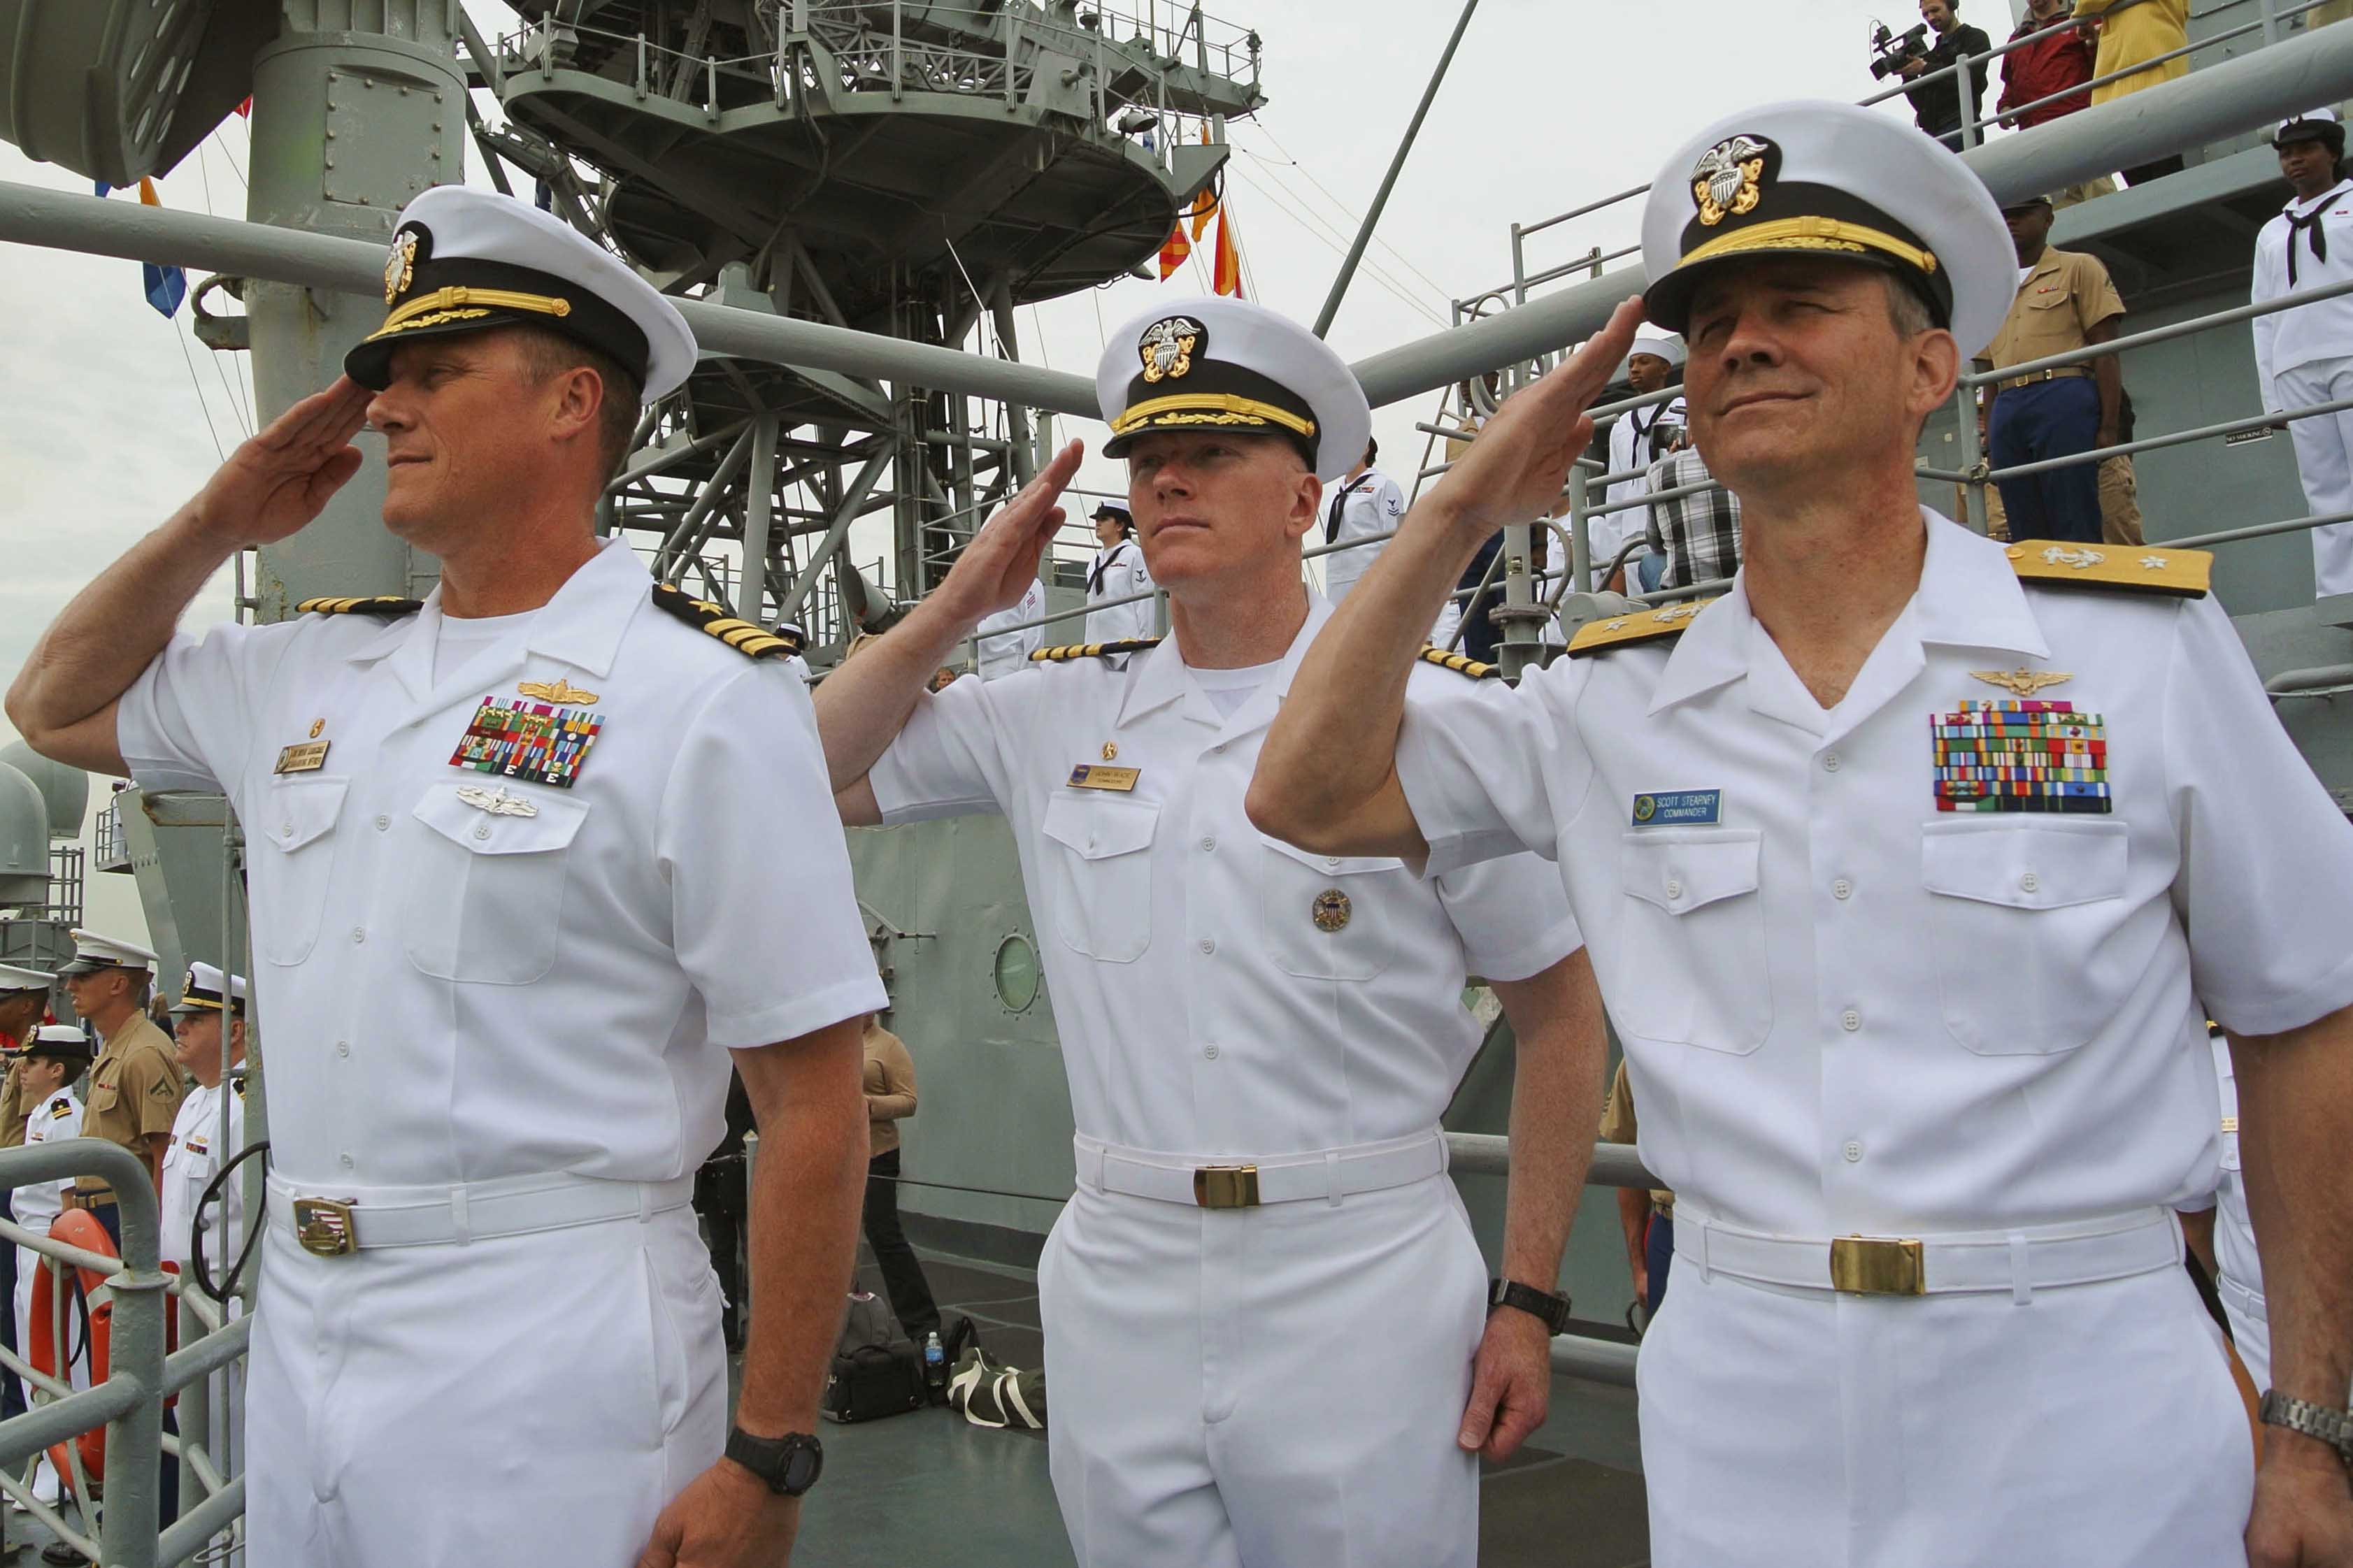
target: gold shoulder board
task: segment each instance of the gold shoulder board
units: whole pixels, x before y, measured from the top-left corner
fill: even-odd
[[[1502,679],[1502,672],[1499,668],[1472,659],[1460,653],[1424,645],[1418,656],[1422,662],[1456,672],[1473,679]]]
[[[1040,647],[1028,656],[1031,662],[1065,662],[1081,658],[1104,657],[1138,652],[1155,647],[1163,638],[1123,639],[1101,643]]]
[[[1654,608],[1639,608],[1628,614],[1588,622],[1577,629],[1567,647],[1567,657],[1577,658],[1679,636],[1715,598],[1677,602]]]
[[[2208,595],[2212,555],[2207,551],[2155,546],[2094,545],[2062,542],[2021,541],[2007,546],[2006,554],[2021,579],[2031,584],[2067,585],[2193,598]]]
[[[736,618],[722,605],[693,598],[670,584],[656,584],[651,590],[655,606],[692,626],[722,641],[745,657],[755,659],[783,657],[794,651],[788,641],[748,622]]]
[[[384,596],[335,596],[315,597],[300,602],[296,607],[297,613],[330,615],[358,614],[389,619],[396,619],[418,613],[422,607],[421,600],[387,595]]]

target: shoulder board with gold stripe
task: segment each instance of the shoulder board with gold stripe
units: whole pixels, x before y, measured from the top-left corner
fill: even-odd
[[[418,613],[423,607],[419,599],[387,596],[313,597],[301,602],[296,607],[298,614],[342,615],[357,614],[389,619],[396,619]]]
[[[1653,608],[1639,608],[1627,614],[1588,622],[1577,630],[1567,650],[1568,657],[1578,658],[1678,636],[1689,626],[1702,610],[1715,599],[1686,600]]]
[[[1123,639],[1101,643],[1043,647],[1032,651],[1029,657],[1031,662],[1065,662],[1081,658],[1104,657],[1142,651],[1156,646],[1163,638]]]
[[[1502,672],[1499,668],[1469,658],[1460,653],[1425,645],[1419,651],[1418,658],[1422,662],[1451,670],[1474,679],[1502,679]]]
[[[719,640],[746,657],[754,659],[784,657],[794,650],[784,638],[733,616],[723,606],[710,601],[693,598],[670,584],[655,584],[651,592],[655,606]]]
[[[2159,546],[2098,546],[2063,542],[2023,541],[2007,546],[2005,553],[2021,579],[2028,584],[2066,585],[2181,597],[2204,597],[2210,590],[2211,552]]]

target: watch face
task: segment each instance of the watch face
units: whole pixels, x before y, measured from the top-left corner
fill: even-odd
[[[821,1473],[822,1451],[813,1440],[805,1445],[796,1444],[786,1458],[782,1477],[782,1490],[790,1495],[798,1496],[814,1485]]]

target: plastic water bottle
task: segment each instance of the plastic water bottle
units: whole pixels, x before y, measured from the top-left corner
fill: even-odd
[[[949,1373],[943,1344],[937,1331],[928,1332],[923,1347],[923,1380],[932,1404],[944,1403]]]

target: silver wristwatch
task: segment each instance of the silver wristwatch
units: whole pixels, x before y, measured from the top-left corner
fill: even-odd
[[[2260,1404],[2260,1419],[2265,1424],[2281,1426],[2316,1439],[2332,1447],[2346,1462],[2353,1465],[2353,1414],[2284,1394],[2275,1389],[2265,1392]]]

